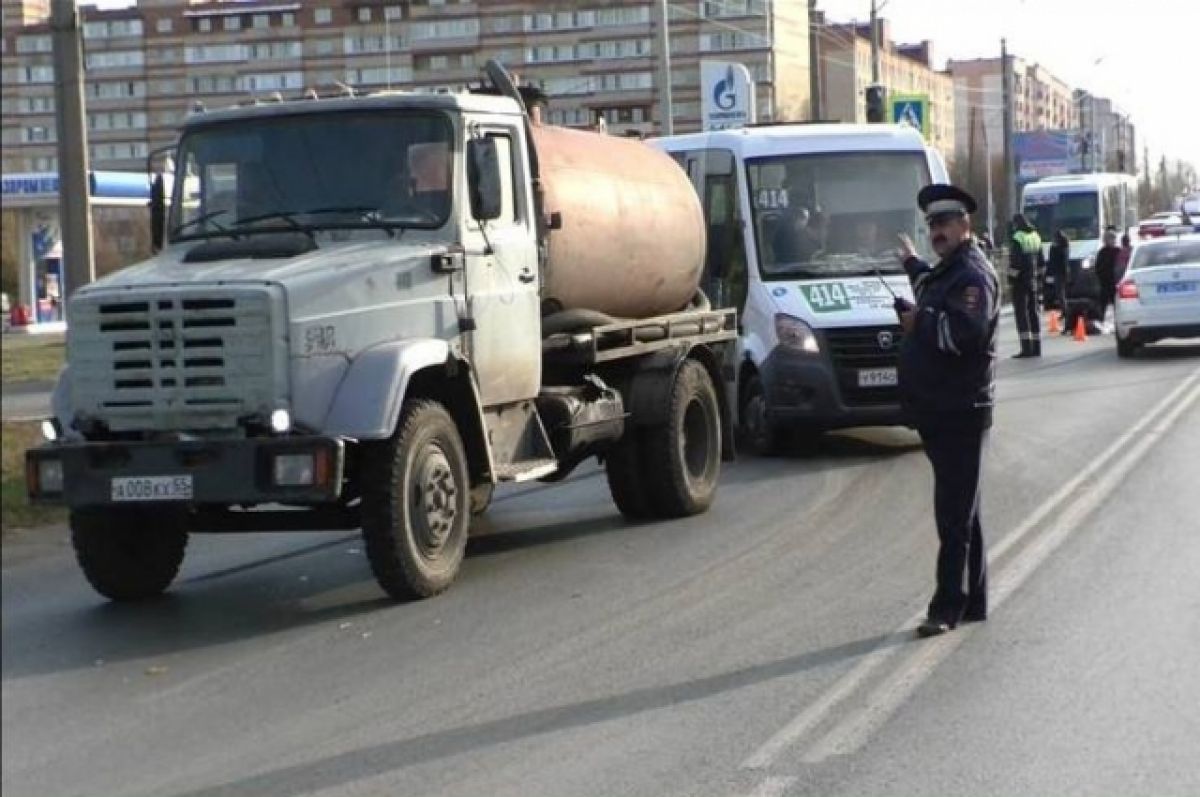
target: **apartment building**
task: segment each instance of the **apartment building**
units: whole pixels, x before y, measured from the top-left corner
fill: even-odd
[[[93,166],[108,169],[141,169],[152,150],[170,143],[187,113],[257,99],[298,96],[313,88],[325,94],[346,85],[361,90],[455,88],[480,79],[480,67],[491,57],[508,64],[523,80],[541,85],[550,97],[549,120],[579,127],[604,119],[613,133],[650,132],[658,128],[657,43],[653,0],[522,2],[507,0],[140,0],[136,6],[115,11],[83,6],[87,108]],[[760,120],[801,120],[809,116],[808,12],[782,0],[680,0],[669,5],[675,130],[696,130],[700,124],[700,60],[709,59],[745,62],[756,81]],[[47,0],[4,0],[3,63],[3,172],[57,171],[51,46]]]
[[[1001,58],[950,60],[946,66],[954,81],[956,117],[956,149],[958,158],[967,158],[973,146],[979,148],[984,135],[994,157],[1000,157],[1003,144],[1003,99]],[[1066,130],[1078,128],[1079,115],[1071,87],[1039,64],[1032,64],[1018,57],[1010,56],[1013,73],[1013,126],[1015,132],[1042,130]]]
[[[954,159],[956,121],[954,84],[949,74],[934,68],[931,43],[927,41],[911,45],[892,42],[888,20],[880,19],[877,23],[880,35],[880,65],[879,82],[887,88],[889,95],[908,94],[928,95],[930,102],[930,143],[949,161]],[[865,90],[872,82],[870,25],[832,24],[822,25],[819,39],[820,77],[823,117],[844,122],[866,123]]]
[[[1122,112],[1110,99],[1096,96],[1085,90],[1079,89],[1074,92],[1081,135],[1088,137],[1089,147],[1084,162],[1086,168],[1096,171],[1124,172],[1136,174],[1137,148],[1135,127],[1128,113]]]

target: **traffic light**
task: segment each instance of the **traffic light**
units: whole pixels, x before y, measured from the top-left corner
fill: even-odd
[[[865,92],[866,100],[866,118],[868,123],[883,123],[886,119],[886,88],[878,84],[872,84],[867,87]]]

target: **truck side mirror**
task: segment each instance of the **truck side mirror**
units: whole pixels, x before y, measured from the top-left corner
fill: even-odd
[[[471,209],[474,219],[481,222],[497,219],[502,215],[503,200],[499,152],[494,139],[487,136],[470,140],[467,151],[469,188]]]
[[[166,205],[164,179],[162,174],[156,174],[152,182],[150,196],[150,212],[151,246],[154,252],[160,252],[165,244]]]

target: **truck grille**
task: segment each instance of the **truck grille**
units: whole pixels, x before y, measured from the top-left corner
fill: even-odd
[[[899,392],[897,387],[859,387],[858,374],[861,369],[886,368],[898,368],[902,329],[896,325],[888,326],[835,329],[824,329],[826,343],[830,352],[839,389],[844,404],[848,406],[877,406],[899,403]],[[891,334],[891,345],[886,347],[881,344],[881,333]]]
[[[270,293],[265,289],[235,289],[160,291],[152,295],[86,296],[72,303],[69,339],[73,409],[104,421],[113,431],[233,428],[244,415],[267,414],[277,406],[281,389]]]

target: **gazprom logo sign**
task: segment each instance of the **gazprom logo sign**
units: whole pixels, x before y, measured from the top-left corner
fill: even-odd
[[[701,61],[701,72],[702,121],[704,130],[717,130],[740,127],[756,122],[755,101],[755,87],[748,69],[741,63]]]

